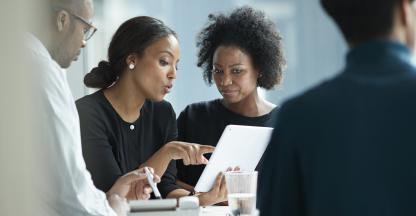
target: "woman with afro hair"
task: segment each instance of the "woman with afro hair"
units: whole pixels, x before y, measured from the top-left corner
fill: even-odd
[[[285,62],[282,49],[281,38],[274,24],[266,18],[264,13],[248,7],[240,7],[228,14],[209,15],[209,21],[199,34],[197,39],[198,55],[198,66],[202,68],[205,81],[210,85],[214,82],[222,98],[215,100],[188,105],[181,113],[177,121],[178,125],[179,140],[189,142],[215,146],[219,139],[225,127],[230,124],[257,126],[272,126],[272,117],[277,111],[277,106],[259,96],[258,87],[270,90],[280,83]],[[202,206],[211,205],[225,201],[227,196],[222,174],[218,175],[216,183],[210,192],[196,194],[193,190],[205,166],[201,165],[193,166],[185,166],[181,161],[177,161],[177,183],[184,189],[173,189],[167,196],[172,198],[195,194],[199,199]]]

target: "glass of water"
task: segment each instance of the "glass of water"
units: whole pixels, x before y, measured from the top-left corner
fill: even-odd
[[[256,200],[257,182],[257,178],[258,174],[257,171],[230,171],[225,173],[225,178],[227,187],[228,197],[228,203],[232,216],[252,216],[257,214],[256,209]]]

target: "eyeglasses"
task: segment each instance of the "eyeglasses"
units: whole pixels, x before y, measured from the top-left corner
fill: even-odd
[[[88,41],[95,33],[98,29],[89,22],[83,18],[82,17],[70,12],[67,10],[63,8],[57,7],[58,8],[53,7],[52,9],[56,11],[57,12],[61,10],[63,10],[65,11],[72,16],[78,20],[82,22],[88,26],[88,29],[84,30],[84,41]]]
[[[84,41],[88,41],[95,33],[97,30],[98,29],[89,22],[83,18],[79,16],[68,11],[67,11],[70,15],[79,20],[88,26],[90,27],[84,31]]]

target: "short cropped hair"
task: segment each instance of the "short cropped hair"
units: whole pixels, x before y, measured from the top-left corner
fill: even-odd
[[[321,0],[321,4],[323,8],[334,20],[342,32],[346,40],[351,43],[358,43],[374,39],[382,38],[387,36],[391,33],[393,26],[394,14],[394,10],[397,5],[403,1],[407,1],[408,0]],[[413,0],[408,1],[413,2]]]
[[[71,10],[71,12],[76,13],[82,11],[85,5],[85,1],[87,0],[50,0],[51,4],[54,9],[66,9]]]

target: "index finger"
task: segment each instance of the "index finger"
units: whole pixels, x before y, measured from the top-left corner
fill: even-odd
[[[223,177],[223,173],[221,171],[217,176],[215,180],[215,181],[214,185],[212,189],[216,189],[219,190],[221,186]]]
[[[211,153],[214,152],[215,148],[215,147],[207,145],[200,145],[199,148],[199,153],[203,154],[207,153]]]
[[[161,180],[161,179],[158,175],[154,174],[153,177],[154,177],[153,180],[155,183],[159,183]]]
[[[120,180],[122,183],[123,184],[130,184],[136,181],[145,179],[148,177],[145,174],[141,173],[137,170],[130,172],[120,178]]]

